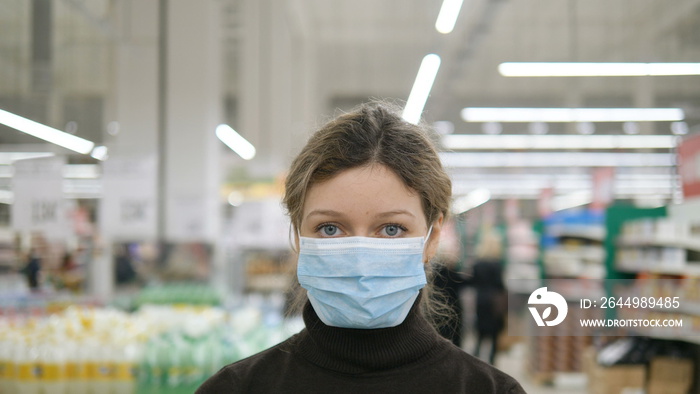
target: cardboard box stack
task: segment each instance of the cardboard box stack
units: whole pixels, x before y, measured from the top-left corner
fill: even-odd
[[[590,348],[585,351],[585,371],[588,378],[588,390],[590,394],[609,394],[632,393],[661,394],[687,394],[693,384],[694,362],[690,359],[654,356],[648,364],[635,364],[604,366],[597,363],[595,349]]]
[[[649,379],[647,385],[647,394],[687,394],[693,382],[693,376],[694,366],[692,360],[663,357],[656,357],[651,360],[649,367]]]

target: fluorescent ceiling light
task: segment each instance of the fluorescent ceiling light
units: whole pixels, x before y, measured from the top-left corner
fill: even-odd
[[[440,56],[434,54],[428,54],[423,58],[413,86],[402,114],[402,118],[408,122],[415,124],[419,122],[426,102],[431,90],[441,62]]]
[[[558,196],[553,197],[551,203],[553,211],[559,211],[563,210],[577,207],[589,204],[592,202],[592,192],[589,190],[581,190],[566,195]]]
[[[492,107],[468,107],[462,109],[461,114],[462,119],[467,122],[622,122],[645,121],[680,121],[684,119],[684,111],[679,108],[514,108]]]
[[[571,193],[590,188],[591,184],[590,182],[575,188],[548,183],[543,184],[535,183],[536,184],[495,182],[484,181],[467,183],[453,182],[453,194],[467,193],[476,187],[485,188],[489,190],[491,194],[491,199],[504,198],[522,198],[537,199],[541,194],[542,189],[553,186],[557,193]],[[615,184],[614,188],[615,198],[621,199],[642,197],[671,198],[674,189],[672,185],[650,188],[643,185],[631,187],[621,187]]]
[[[679,137],[667,135],[511,135],[451,134],[443,136],[441,140],[444,147],[451,150],[525,150],[529,149],[544,150],[579,149],[671,149],[675,147]]]
[[[435,27],[437,31],[443,34],[451,33],[454,27],[461,8],[464,0],[443,0],[443,2],[438,16],[436,22]]]
[[[90,156],[98,160],[103,161],[107,159],[108,157],[108,148],[105,146],[98,146],[93,149]]]
[[[460,214],[477,207],[485,203],[491,199],[491,193],[488,189],[482,188],[477,189],[473,190],[466,195],[458,198],[454,200],[452,206],[452,210],[453,214]]]
[[[83,154],[90,154],[95,144],[92,142],[84,139],[64,132],[0,109],[0,123],[25,133],[71,150]]]
[[[63,177],[73,179],[99,179],[101,174],[100,167],[99,165],[91,164],[73,164],[69,165],[63,165]]]
[[[15,161],[19,160],[49,157],[56,155],[51,152],[0,152],[0,165],[6,165],[11,164]]]
[[[509,77],[562,77],[585,76],[662,76],[685,75],[700,75],[700,63],[604,63],[582,62],[573,63],[561,62],[507,62],[499,64],[498,68],[501,75]]]
[[[509,167],[513,168],[526,167],[540,167],[544,168],[552,167],[675,167],[675,155],[668,153],[619,153],[597,152],[493,152],[441,152],[440,157],[444,166],[450,168],[490,168]]]
[[[251,160],[256,155],[256,150],[254,146],[229,126],[225,124],[222,124],[216,127],[216,136],[225,144],[242,158],[246,160]]]

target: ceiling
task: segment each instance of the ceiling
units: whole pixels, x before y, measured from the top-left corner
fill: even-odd
[[[337,107],[346,109],[370,97],[407,99],[422,57],[431,52],[440,55],[443,61],[423,115],[428,122],[450,121],[456,134],[483,134],[484,124],[461,122],[458,111],[465,106],[585,106],[594,107],[674,106],[684,108],[691,131],[700,125],[700,76],[663,77],[507,78],[497,72],[498,63],[509,61],[692,62],[700,62],[700,0],[465,0],[453,33],[442,35],[433,28],[443,0],[261,0],[267,7],[283,13],[291,33],[315,49],[318,91],[323,101],[321,111],[328,115]],[[35,119],[65,130],[70,115],[80,118],[77,134],[96,140],[101,139],[108,120],[103,115],[114,69],[111,49],[120,38],[113,28],[118,17],[114,0],[54,0],[54,44],[59,50],[53,63],[51,93],[38,94],[27,91],[32,50],[29,0],[0,0],[0,108],[10,103]],[[498,197],[516,196],[534,198],[540,188],[554,185],[561,193],[578,190],[592,180],[590,168],[505,168],[452,169],[460,193],[480,187],[492,188]],[[239,103],[241,71],[238,60],[248,23],[242,13],[246,0],[218,0],[223,7],[225,91]],[[672,197],[676,186],[672,168],[618,168],[619,193],[626,198],[634,197],[639,189],[664,201]],[[3,128],[0,132],[0,149],[11,150],[14,144],[38,144],[37,140]],[[622,124],[596,125],[595,134],[622,134]],[[671,134],[669,122],[643,127],[642,133]],[[503,134],[521,134],[530,132],[527,124],[503,125]],[[562,125],[551,125],[549,134],[575,133],[575,129]],[[508,184],[527,189],[520,194]],[[642,182],[653,178],[654,186]],[[65,116],[50,115],[61,111]]]

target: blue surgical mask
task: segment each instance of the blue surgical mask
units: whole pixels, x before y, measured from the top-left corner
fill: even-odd
[[[425,240],[429,237],[407,238],[375,238],[361,237],[315,238],[300,237],[300,247],[297,274],[301,286],[307,290],[309,300],[320,319],[327,325],[336,327],[373,329],[397,326],[403,322],[417,297],[420,289],[426,285],[426,279],[423,258]]]

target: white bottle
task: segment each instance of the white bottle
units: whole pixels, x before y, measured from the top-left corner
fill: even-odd
[[[6,337],[0,339],[0,393],[12,393],[16,392],[14,385],[14,372],[15,366],[13,360],[14,343],[12,342],[12,338],[8,333]]]
[[[87,368],[81,350],[82,344],[73,339],[66,342],[65,374],[66,378],[66,393],[75,394],[88,394]]]
[[[114,372],[113,349],[106,340],[99,340],[95,349],[95,353],[92,375],[93,383],[92,385],[93,389],[92,394],[113,394]]]
[[[114,371],[113,394],[134,394],[136,387],[136,381],[135,370],[138,360],[138,345],[134,342],[129,343],[125,341],[122,341],[121,346],[115,350]]]
[[[22,338],[15,346],[14,360],[15,368],[15,389],[17,393],[28,394],[40,394],[40,382],[39,377],[41,374],[41,368],[38,362],[39,354],[36,344],[36,340],[28,338]]]
[[[40,364],[42,373],[40,379],[43,394],[66,394],[65,357],[65,351],[62,344],[65,343],[65,339],[62,341],[50,339],[43,341],[40,345]]]
[[[98,381],[99,371],[99,365],[98,361],[99,357],[97,354],[99,348],[94,337],[86,337],[79,350],[79,355],[82,362],[82,367],[84,370],[84,383],[87,394],[100,394]]]

